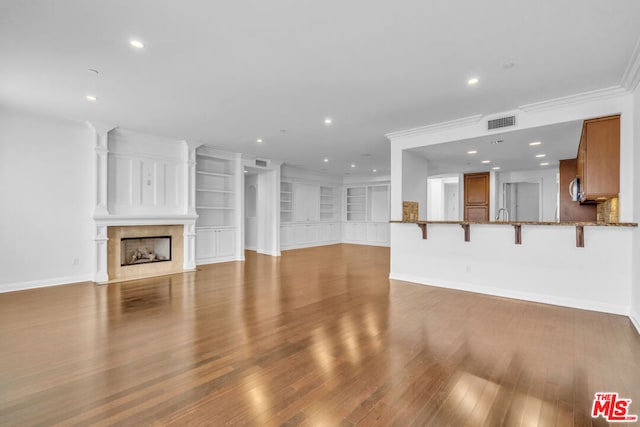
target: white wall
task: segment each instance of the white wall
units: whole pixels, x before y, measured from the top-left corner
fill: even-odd
[[[91,280],[93,268],[92,218],[94,205],[92,196],[93,174],[93,148],[90,130],[85,124],[28,114],[4,109],[0,109],[0,241],[0,291],[4,291],[79,281]]]
[[[558,169],[544,169],[540,170],[529,171],[507,172],[497,174],[497,209],[504,207],[504,184],[511,182],[540,182],[542,195],[541,200],[542,214],[541,221],[556,221],[557,187],[557,182],[556,184]],[[510,212],[512,219],[514,214]]]
[[[635,229],[633,232],[632,264],[633,268],[632,273],[632,283],[631,316],[632,320],[640,334],[640,229]],[[638,86],[634,93],[634,106],[633,115],[634,129],[633,162],[640,169],[640,86]],[[636,170],[633,190],[635,195],[634,200],[634,221],[640,223],[640,170]]]
[[[399,204],[401,214],[402,210],[402,201],[408,201],[419,202],[419,219],[423,220],[427,218],[427,180],[428,174],[427,159],[417,153],[408,151],[403,151],[401,156],[402,162],[402,181],[401,185],[402,191],[402,199]],[[392,198],[391,202],[394,202]]]
[[[470,229],[470,242],[464,242],[464,233],[459,225],[428,224],[428,239],[423,240],[420,230],[414,224],[391,224],[391,278],[425,284],[567,306],[628,315],[631,292],[629,284],[632,264],[630,255],[632,235],[630,229],[609,227],[585,227],[585,248],[577,248],[575,244],[575,226],[522,226],[522,245],[514,245],[514,228],[510,225],[472,225]]]

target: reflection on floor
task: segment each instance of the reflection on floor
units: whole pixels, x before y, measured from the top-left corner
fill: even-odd
[[[605,424],[602,418],[591,420],[590,412],[595,392],[612,390],[633,401],[629,412],[640,415],[640,338],[625,317],[485,296],[388,280],[389,249],[348,244],[288,251],[279,259],[247,252],[247,261],[201,266],[197,272],[102,286],[84,283],[0,295],[0,425],[63,424],[160,424],[339,425],[577,425]]]

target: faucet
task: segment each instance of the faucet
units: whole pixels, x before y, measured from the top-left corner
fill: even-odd
[[[499,221],[501,212],[503,212],[504,210],[503,222],[508,222],[509,220],[509,213],[507,209],[505,208],[500,208],[495,218],[496,221]]]

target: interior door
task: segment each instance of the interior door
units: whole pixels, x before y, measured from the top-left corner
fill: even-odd
[[[464,174],[464,221],[489,221],[489,172],[483,173]]]

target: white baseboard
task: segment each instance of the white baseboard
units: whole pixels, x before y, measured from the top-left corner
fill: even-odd
[[[93,282],[93,274],[85,274],[87,275],[70,276],[46,279],[25,282],[0,284],[0,293],[47,287],[71,284],[81,282]]]
[[[331,241],[327,242],[319,242],[304,244],[293,245],[285,246],[281,248],[282,251],[298,249],[310,248],[315,247],[333,245],[339,244],[342,242],[338,241]]]
[[[390,243],[382,243],[357,241],[353,241],[343,240],[342,243],[347,244],[361,245],[368,246],[389,247],[390,247]]]
[[[279,251],[255,251],[259,254],[262,254],[277,257],[281,256],[281,252]]]
[[[390,273],[389,278],[395,280],[410,282],[418,284],[458,290],[483,294],[528,301],[547,304],[607,313],[629,316],[629,311],[628,307],[623,307],[591,301],[532,293],[513,291],[470,284],[422,277],[409,275]]]
[[[629,320],[630,318],[631,322],[635,328],[639,335],[640,335],[640,315],[637,315],[636,313],[631,313],[629,316]]]

